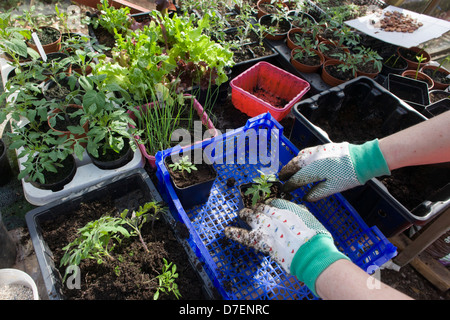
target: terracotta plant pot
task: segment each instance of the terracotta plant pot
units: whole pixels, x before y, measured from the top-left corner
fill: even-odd
[[[417,54],[418,52],[419,56],[423,53],[423,57],[427,59],[425,61],[421,63],[422,66],[425,65],[431,61],[431,57],[430,54],[421,48],[417,47],[413,47],[409,48],[398,47],[397,52],[398,54],[406,60],[408,64],[408,68],[406,69],[413,70],[417,70],[419,62],[415,58],[409,57],[406,54],[408,50]]]
[[[321,67],[325,61],[323,54],[319,51],[315,49],[310,50],[314,51],[319,58],[320,59],[320,63],[315,65],[310,65],[303,63],[298,60],[294,58],[295,54],[300,50],[303,51],[306,49],[299,47],[295,48],[291,51],[291,59],[290,61],[293,66],[298,70],[305,73],[310,73],[317,72]]]
[[[120,168],[126,165],[132,160],[134,156],[134,152],[132,148],[128,139],[124,139],[125,143],[123,149],[118,153],[111,149],[107,150],[106,154],[102,155],[99,151],[99,157],[94,156],[88,152],[87,153],[93,164],[97,167],[103,170],[112,170]],[[99,142],[104,144],[105,140],[104,139]]]
[[[45,66],[52,61],[59,62],[69,57],[69,55],[65,53],[59,52],[53,52],[48,54],[47,55],[47,60],[46,64],[40,57],[37,61],[41,64],[45,65]],[[60,72],[65,72],[68,76],[72,74],[72,65],[69,61]],[[52,74],[52,71],[48,68],[47,68],[42,71],[42,74],[47,76],[47,80],[49,80]]]
[[[51,43],[45,44],[41,43],[45,53],[51,53],[60,51],[61,47],[61,43],[62,33],[57,29],[53,27],[47,26],[39,28],[42,29],[47,28],[55,30],[59,33],[59,38],[55,41]],[[39,52],[37,46],[29,41],[27,42],[28,46],[29,46],[37,52]]]
[[[426,65],[421,68],[420,71],[421,72],[429,76],[434,82],[434,86],[433,88],[437,90],[445,90],[450,84],[450,80],[449,83],[443,83],[433,77],[433,71],[434,73],[437,68],[438,70],[437,72],[444,74],[447,78],[450,73],[450,72],[441,66],[442,67],[431,65]]]
[[[434,81],[427,75],[419,71],[418,73],[417,71],[417,79],[416,78],[416,71],[414,70],[407,70],[402,73],[403,78],[404,77],[406,77],[418,80],[426,82],[428,86],[428,90],[429,90],[433,89],[434,85]]]
[[[286,38],[288,33],[291,28],[291,24],[287,18],[282,18],[279,22],[279,27],[275,34],[264,33],[264,38],[270,40],[279,41],[277,40],[282,40]],[[268,14],[263,16],[259,19],[259,24],[262,25],[269,26],[273,26],[272,19],[272,15]]]
[[[339,32],[339,29],[337,28],[330,28],[325,24],[320,24],[319,26],[321,31],[317,35],[317,40],[321,42],[324,41],[336,41],[338,40],[337,36],[333,35],[337,32]]]
[[[364,76],[374,79],[378,76],[379,72],[371,73],[365,72],[358,70],[357,71],[357,76]]]
[[[258,11],[257,16],[258,20],[259,19],[263,16],[272,13],[267,11],[266,10],[264,7],[264,4],[271,4],[272,0],[259,0],[256,6]],[[289,10],[289,6],[281,1],[279,1],[284,7],[287,10]]]
[[[357,69],[357,76],[365,76],[373,79],[377,77],[377,75],[381,72],[379,71],[373,67],[373,60],[372,62],[373,72],[365,71],[364,71]]]
[[[344,80],[338,78],[330,74],[329,70],[327,70],[327,67],[336,65],[340,64],[344,64],[344,62],[337,60],[326,60],[323,65],[321,76],[322,80],[327,84],[333,87],[341,84],[351,79]],[[353,76],[354,79],[357,76]]]

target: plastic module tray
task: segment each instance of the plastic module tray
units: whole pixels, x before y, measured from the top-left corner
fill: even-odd
[[[330,142],[340,142],[345,141],[358,144],[377,138],[382,138],[428,119],[425,116],[372,79],[365,77],[360,77],[304,100],[294,106],[292,112],[296,119],[289,139],[296,145],[309,147]],[[382,177],[369,180],[365,185],[341,193],[352,205],[369,226],[376,225],[388,238],[403,231],[412,225],[423,225],[445,210],[450,206],[450,192],[449,167],[444,165],[433,165],[398,169],[392,173],[390,179],[393,186],[390,190],[382,181]],[[400,201],[392,192],[393,188],[400,190],[407,188],[416,178],[423,183],[417,189],[413,189],[411,184],[411,190],[427,190],[431,193],[423,199],[415,195],[417,206],[411,208],[411,203],[406,207],[405,200]],[[341,123],[336,119],[345,118],[337,115],[341,109],[346,110],[345,117],[346,121],[352,120],[355,125]],[[351,137],[348,128],[361,129],[361,135],[358,139]],[[408,180],[402,179],[401,175],[407,173]],[[327,133],[328,128],[334,128],[334,138],[331,131]],[[372,128],[377,130],[376,134],[372,132]],[[433,193],[439,193],[438,198]],[[376,117],[378,122],[373,121]],[[436,186],[433,191],[432,186]]]

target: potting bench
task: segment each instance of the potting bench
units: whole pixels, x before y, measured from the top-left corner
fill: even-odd
[[[410,264],[415,268],[434,284],[440,290],[444,291],[450,288],[450,275],[448,270],[443,267],[435,259],[430,259],[424,251],[427,247],[448,230],[450,223],[450,209],[447,209],[426,225],[418,236],[414,239],[410,239],[403,235],[397,235],[387,239],[399,248],[400,254],[392,261],[400,267]],[[311,95],[329,90],[331,87],[323,82],[318,74],[308,75],[299,73],[293,69],[289,62],[288,52],[284,43],[275,41],[270,44],[279,54],[279,58],[276,62],[288,71],[301,77],[311,84]],[[217,225],[214,225],[212,229],[200,235],[208,240],[211,235],[216,236],[215,232],[222,227],[223,222],[221,215],[227,206],[233,206],[228,202],[223,206],[213,207],[217,211],[205,210],[206,214],[217,213],[217,216],[201,216],[197,214],[203,210],[195,211],[196,210],[185,212],[182,208],[180,213],[194,232],[197,227],[197,222],[200,221],[199,225],[205,221],[209,223],[208,219],[215,220],[218,215]],[[433,58],[437,59],[446,54],[450,51],[450,33],[448,32],[437,41],[429,41],[431,45],[427,48],[432,54]],[[238,278],[232,279],[228,278],[224,280],[224,275],[219,273],[215,268],[215,264],[219,258],[213,258],[207,257],[205,261],[209,264],[206,268],[211,268],[210,272],[215,280],[224,283],[228,281],[237,281]],[[154,3],[150,4],[150,8],[143,8],[122,0],[113,0],[113,4],[119,6],[127,6],[131,8],[133,13],[144,13],[150,9],[154,9]],[[261,294],[261,290],[257,289],[253,292],[239,292],[237,295],[230,293],[226,287],[223,294],[228,294],[232,297],[246,297],[247,294],[252,298]],[[277,279],[267,278],[256,279],[267,285],[270,290],[280,285]],[[220,256],[222,247],[220,242],[213,240],[208,246],[207,250],[211,250],[215,254],[214,249]],[[311,293],[305,288],[301,288],[300,292],[288,292],[287,296],[291,297],[291,295],[297,297],[302,294],[308,298],[312,298]],[[88,0],[74,0],[80,4],[96,7],[100,0],[95,0],[94,3],[88,4]],[[387,255],[381,257],[379,263],[386,257],[390,257],[394,255],[394,250],[388,245]],[[344,206],[344,211],[346,211],[346,203],[339,194],[336,201]],[[365,268],[368,257],[364,256],[361,258],[358,256],[359,261]],[[263,266],[269,268],[274,267],[271,261],[264,260]],[[2,67],[2,79],[4,84],[7,74],[6,69]],[[379,236],[377,231],[374,236],[377,241],[381,238],[384,245],[384,238]],[[223,188],[224,181],[220,181],[217,185],[216,189]],[[216,190],[213,196],[220,200],[223,200]],[[293,149],[289,141],[282,141],[289,147],[286,149]],[[223,171],[220,175],[233,174],[233,172]],[[372,247],[369,245],[363,250],[368,250],[372,253]],[[367,233],[371,236],[373,231],[367,228]],[[197,241],[198,235],[194,235],[192,241]],[[273,294],[278,294],[283,295],[275,290],[269,296]],[[231,268],[226,270],[234,273],[235,269]],[[242,283],[238,283],[243,289],[247,289]],[[135,166],[142,167],[143,163],[140,162]],[[227,257],[230,261],[234,261],[234,257]],[[206,250],[198,244],[193,243],[200,246],[200,251]],[[353,218],[353,210],[348,217]],[[362,222],[357,218],[355,218],[357,223]],[[358,250],[364,245],[359,244]],[[350,248],[344,248],[352,253]],[[49,199],[44,202],[52,201],[54,199]],[[378,82],[381,83],[383,79],[380,78]],[[217,203],[212,203],[211,206],[217,205]],[[432,1],[431,6],[437,1]],[[242,175],[247,179],[247,174]],[[4,129],[0,127],[0,133]],[[42,203],[36,203],[38,206]],[[296,282],[293,287],[297,286]],[[181,210],[178,206],[177,210]],[[234,208],[230,210],[233,212]],[[286,280],[284,277],[282,281]]]

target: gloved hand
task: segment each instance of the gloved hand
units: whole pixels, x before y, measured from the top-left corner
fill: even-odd
[[[348,259],[344,254],[338,251],[331,235],[323,226],[309,211],[305,206],[295,204],[289,201],[280,199],[274,199],[268,204],[256,206],[252,209],[242,209],[239,213],[240,218],[244,220],[252,229],[251,231],[235,227],[225,227],[225,234],[228,238],[267,254],[280,264],[285,271],[294,275],[303,282],[317,295],[315,288],[315,282],[318,276],[332,263],[340,259]]]
[[[279,171],[279,177],[281,181],[285,181],[283,192],[290,192],[300,187],[310,183],[319,182],[305,196],[304,200],[309,201],[315,201],[326,197],[332,194],[347,190],[357,186],[362,185],[372,178],[384,175],[390,175],[390,170],[379,147],[377,139],[367,142],[361,145],[350,144],[346,142],[338,143],[330,143],[309,148],[304,149]]]

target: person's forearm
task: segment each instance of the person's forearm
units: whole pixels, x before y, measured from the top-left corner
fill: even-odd
[[[322,272],[316,281],[316,290],[319,296],[325,300],[402,300],[411,299],[410,297],[379,281],[376,278],[369,275],[353,263],[347,260],[342,259],[335,262]]]
[[[390,170],[408,166],[447,162],[450,162],[450,110],[440,115],[386,137],[379,140],[379,145]]]

